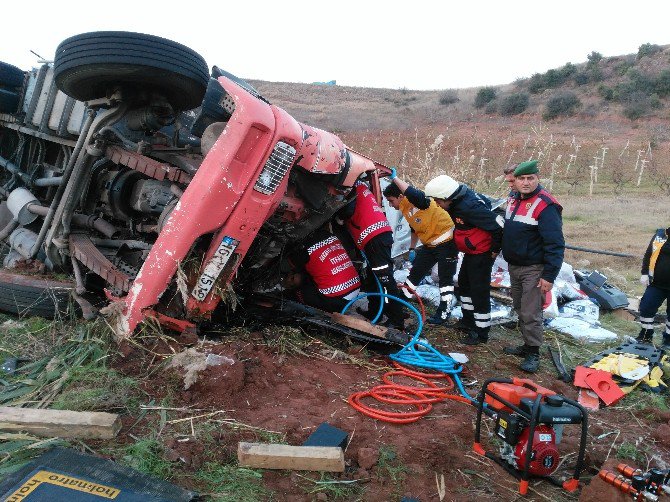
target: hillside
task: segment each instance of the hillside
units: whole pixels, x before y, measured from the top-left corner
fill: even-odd
[[[381,89],[256,81],[251,81],[264,96],[303,121],[338,132],[372,129],[399,130],[431,125],[465,121],[496,122],[509,117],[516,117],[525,120],[549,120],[562,117],[573,117],[580,121],[605,121],[615,123],[623,122],[625,127],[640,119],[655,121],[668,118],[670,107],[670,46],[643,44],[637,54],[604,58],[597,51],[589,54],[586,62],[578,64],[567,63],[563,66],[498,87],[419,91],[404,89]]]

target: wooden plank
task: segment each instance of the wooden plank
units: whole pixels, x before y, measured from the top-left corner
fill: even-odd
[[[342,325],[371,335],[379,338],[386,339],[388,328],[381,326],[371,324],[368,320],[339,313],[332,313],[330,316],[332,320]]]
[[[121,421],[118,415],[100,412],[78,412],[74,411],[26,408],[0,407],[0,430],[20,431],[29,432],[42,437],[82,438],[111,439],[117,435],[121,427]]]
[[[238,461],[240,466],[271,469],[308,470],[313,471],[344,472],[344,451],[339,447],[297,446],[274,444],[252,443],[240,442],[238,446]]]

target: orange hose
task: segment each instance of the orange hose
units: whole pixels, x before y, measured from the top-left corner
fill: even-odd
[[[447,399],[471,404],[470,400],[460,395],[448,394],[455,386],[453,379],[446,373],[427,373],[412,370],[394,361],[395,370],[390,371],[381,376],[386,385],[379,385],[367,391],[358,392],[349,396],[348,402],[353,408],[367,416],[382,421],[395,424],[413,423],[429,413],[432,409],[432,404]],[[414,406],[417,410],[409,411],[388,411],[370,406],[361,401],[366,398],[371,398],[380,403],[391,405]],[[397,384],[391,379],[395,376],[406,377],[421,383],[421,386],[413,386]],[[444,379],[446,384],[439,386],[431,380]]]

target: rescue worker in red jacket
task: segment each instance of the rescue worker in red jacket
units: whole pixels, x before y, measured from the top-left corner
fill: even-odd
[[[355,185],[356,197],[338,213],[345,221],[346,228],[351,236],[356,247],[363,252],[371,270],[381,285],[384,294],[400,297],[400,292],[393,276],[393,261],[391,255],[391,250],[393,243],[392,229],[381,206],[367,185],[359,180]],[[399,302],[383,298],[383,308],[382,313],[387,316],[389,324],[398,329],[404,330],[404,310]],[[370,296],[367,317],[372,318],[377,315],[382,298],[378,296]],[[379,292],[379,288],[375,287],[372,292]]]
[[[670,351],[670,227],[665,229],[658,229],[650,242],[643,259],[640,282],[647,287],[639,304],[641,330],[637,340],[644,343],[651,343],[653,336],[654,317],[665,300],[667,317],[662,342],[662,347]]]
[[[392,182],[384,190],[384,195],[392,207],[401,211],[412,230],[410,248],[410,254],[414,251],[414,247],[419,239],[423,245],[416,250],[412,268],[406,280],[404,294],[411,299],[416,288],[437,262],[439,279],[440,301],[437,311],[426,321],[431,324],[443,324],[448,321],[454,304],[454,276],[456,269],[458,252],[453,240],[454,224],[448,213],[441,208],[422,191],[397,178],[393,169],[391,177]]]
[[[464,257],[458,274],[458,286],[463,316],[462,325],[469,333],[463,340],[463,344],[474,345],[487,342],[490,328],[490,293],[491,271],[495,256],[500,252],[504,220],[493,213],[489,200],[447,175],[440,175],[428,182],[424,191],[426,195],[433,198],[438,205],[449,213],[455,224],[454,239],[459,252],[464,252]]]
[[[297,288],[296,297],[303,303],[328,312],[340,312],[348,302],[359,294],[361,283],[359,275],[352,261],[338,238],[324,229],[319,229],[305,240],[304,246],[292,253],[289,260],[296,269],[284,278],[283,285],[288,289]]]

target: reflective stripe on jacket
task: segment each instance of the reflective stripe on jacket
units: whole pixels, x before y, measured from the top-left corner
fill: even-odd
[[[355,208],[351,217],[346,220],[346,226],[356,245],[359,249],[363,249],[370,239],[379,234],[393,231],[382,208],[377,202],[374,195],[364,183],[357,183],[356,188]]]
[[[670,228],[666,229],[658,229],[655,234],[650,243],[643,259],[642,274],[648,274],[650,277],[650,283],[656,286],[664,288],[670,288]]]
[[[319,292],[325,296],[334,297],[341,297],[360,287],[360,278],[351,260],[339,239],[332,235],[313,244],[307,248],[308,260],[304,268],[312,278]]]

